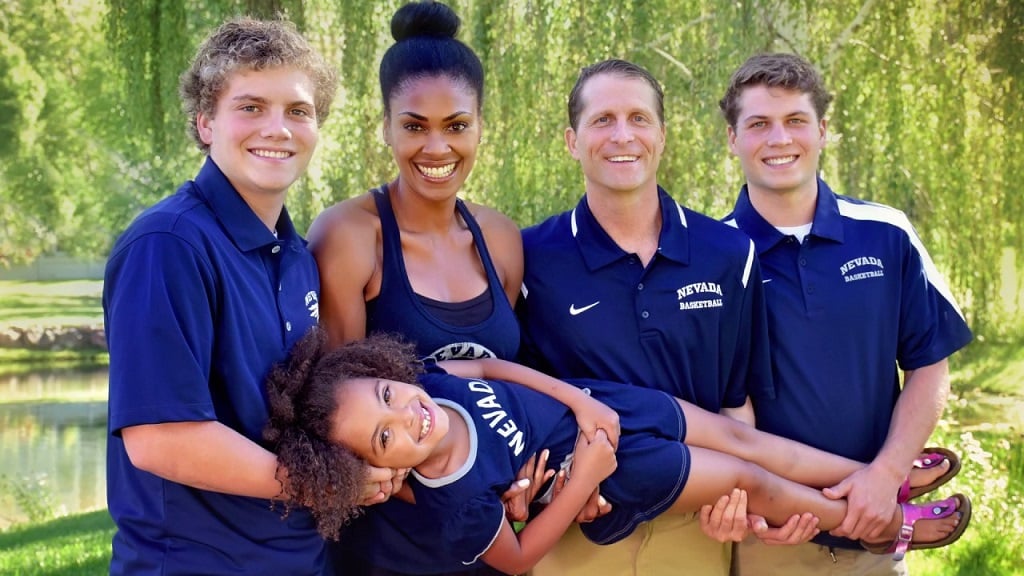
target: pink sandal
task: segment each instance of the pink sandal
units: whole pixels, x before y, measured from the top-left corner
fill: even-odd
[[[894,561],[902,560],[908,550],[937,548],[951,544],[958,540],[969,525],[972,510],[970,498],[962,494],[956,494],[944,500],[919,505],[910,503],[901,503],[903,519],[897,538],[892,543],[869,543],[861,540],[861,544],[867,551],[878,554],[892,554]],[[956,513],[960,513],[960,519],[954,530],[946,536],[938,540],[927,542],[913,542],[914,525],[918,520],[945,519]]]
[[[909,476],[901,484],[897,497],[897,503],[907,502],[922,495],[933,491],[947,483],[958,474],[961,468],[961,461],[957,454],[951,450],[940,447],[927,447],[922,450],[920,457],[914,460],[913,467],[917,469],[929,469],[939,466],[944,460],[950,463],[949,469],[929,484],[911,488],[909,484]]]

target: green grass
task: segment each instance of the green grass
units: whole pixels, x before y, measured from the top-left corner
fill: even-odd
[[[102,323],[101,295],[102,291],[102,280],[77,280],[44,282],[34,281],[0,281],[0,326],[64,326],[93,325]]]
[[[0,534],[0,573],[9,576],[98,576],[107,574],[110,557],[110,543],[115,527],[106,511],[102,510],[14,528]]]

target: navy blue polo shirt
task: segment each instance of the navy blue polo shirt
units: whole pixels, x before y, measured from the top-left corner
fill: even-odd
[[[278,219],[276,239],[235,190],[210,158],[195,179],[140,215],[116,242],[106,268],[103,299],[106,334],[110,353],[108,468],[108,507],[118,529],[114,537],[110,574],[319,574],[323,561],[323,542],[308,511],[295,510],[285,519],[263,499],[234,496],[187,487],[140,470],[131,465],[120,434],[123,427],[154,423],[217,420],[259,444],[268,413],[263,381],[273,363],[283,361],[292,345],[318,321],[319,278],[315,262],[285,211]]]
[[[971,341],[971,333],[950,292],[906,216],[896,209],[835,194],[821,179],[812,229],[802,243],[782,233],[756,213],[745,185],[727,221],[747,233],[755,242],[761,263],[768,310],[776,399],[754,404],[758,428],[860,461],[871,461],[883,445],[900,390],[898,369],[913,370],[942,360]]]
[[[774,396],[769,363],[766,320],[760,271],[750,239],[735,229],[679,205],[658,187],[662,224],[657,252],[646,268],[636,255],[625,252],[607,235],[589,210],[585,195],[575,208],[522,231],[525,256],[524,296],[518,308],[524,337],[521,360],[555,376],[612,380],[662,390],[713,412],[742,405],[748,395],[767,398]]]

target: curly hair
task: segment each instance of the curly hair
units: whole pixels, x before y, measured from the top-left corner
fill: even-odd
[[[187,117],[189,134],[203,152],[209,152],[209,146],[200,139],[196,122],[199,112],[212,118],[215,113],[218,99],[232,74],[240,70],[258,70],[281,67],[293,67],[303,71],[309,76],[314,88],[314,103],[317,125],[322,125],[328,116],[337,90],[337,74],[296,29],[293,24],[285,20],[258,20],[250,18],[236,18],[224,23],[206,38],[199,48],[189,68],[179,78],[179,90],[184,111]]]
[[[266,384],[271,416],[263,432],[264,439],[278,456],[277,478],[286,486],[285,516],[296,503],[310,508],[320,533],[326,538],[337,540],[341,528],[360,513],[359,503],[367,476],[367,463],[342,446],[329,442],[332,420],[338,410],[337,390],[354,378],[381,378],[415,384],[422,367],[415,357],[413,345],[389,335],[377,335],[333,349],[329,348],[326,332],[315,326],[293,347],[287,363],[273,367]]]

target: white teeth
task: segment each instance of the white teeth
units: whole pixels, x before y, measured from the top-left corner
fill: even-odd
[[[421,407],[422,416],[421,423],[420,439],[426,436],[429,431],[431,424],[431,416],[428,410]]]
[[[252,152],[253,154],[261,157],[278,159],[282,159],[287,158],[291,155],[288,151],[261,150],[263,149],[253,149]]]
[[[432,166],[425,166],[417,164],[416,167],[421,173],[429,178],[434,178],[438,179],[447,177],[453,173],[457,164],[458,163],[452,163],[447,165],[434,167]]]
[[[785,164],[792,162],[796,160],[796,156],[791,156],[772,158],[766,158],[764,161],[766,164],[774,166]]]
[[[639,158],[636,156],[614,156],[609,158],[609,161],[614,162],[632,162],[637,160]]]

